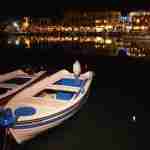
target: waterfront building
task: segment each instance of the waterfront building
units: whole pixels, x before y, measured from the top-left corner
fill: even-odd
[[[130,12],[129,15],[132,25],[132,29],[133,31],[137,31],[137,32],[139,31],[143,31],[143,32],[145,31],[146,32],[150,30],[150,23],[149,25],[150,19],[150,11],[137,11],[133,12]]]

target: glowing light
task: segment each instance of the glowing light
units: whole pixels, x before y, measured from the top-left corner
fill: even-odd
[[[95,20],[95,23],[100,23],[102,21],[98,20]]]
[[[80,38],[77,37],[74,37],[73,40],[76,41]]]
[[[131,30],[132,28],[132,26],[126,26],[127,29]]]
[[[13,22],[13,26],[16,27],[18,27],[18,23],[17,22]]]
[[[68,31],[72,31],[72,27],[68,27]]]
[[[112,42],[112,40],[110,39],[106,39],[105,42],[107,44],[111,44]]]
[[[136,121],[136,116],[135,115],[132,117],[133,121]]]
[[[67,28],[65,28],[65,31],[69,31],[69,29]]]
[[[108,29],[106,30],[114,28],[110,25],[109,25],[104,28]]]
[[[72,37],[65,37],[65,40],[70,41],[72,40]]]
[[[19,45],[20,43],[19,39],[18,41],[17,39],[15,42],[16,45]]]
[[[104,31],[104,28],[101,26],[96,26],[96,32],[100,32]]]
[[[137,19],[136,22],[139,23],[140,23],[140,19]]]
[[[78,31],[79,29],[76,27],[74,27],[74,31]]]
[[[25,29],[29,27],[29,20],[26,16],[24,19],[25,19],[25,22],[23,22],[22,27]]]
[[[134,26],[133,29],[135,30],[139,30],[141,28],[138,26]]]
[[[146,26],[141,26],[142,31],[143,30],[148,29],[148,27]]]
[[[62,26],[61,29],[63,32],[65,29],[65,27]]]
[[[104,39],[101,37],[96,37],[95,40],[96,43],[104,43]]]
[[[87,39],[84,41],[89,42],[92,40],[90,38],[85,38]]]
[[[107,20],[104,20],[104,23],[107,23]]]
[[[89,27],[85,27],[87,28],[85,29],[89,31],[91,28]]]
[[[82,31],[86,30],[85,29],[84,26],[81,26],[80,29]]]
[[[25,39],[25,44],[26,42],[28,49],[30,46],[30,40],[29,39]]]
[[[30,25],[28,24],[30,23],[26,22],[24,24],[23,22],[23,27],[26,28]]]

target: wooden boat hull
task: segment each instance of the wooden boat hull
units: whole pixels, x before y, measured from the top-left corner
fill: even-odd
[[[20,144],[26,141],[31,139],[47,130],[57,126],[64,122],[66,120],[71,117],[77,112],[79,111],[81,107],[86,101],[88,97],[89,91],[83,98],[78,105],[74,106],[71,110],[65,112],[58,116],[53,119],[47,119],[47,120],[43,122],[42,121],[43,125],[38,125],[35,127],[33,126],[21,128],[13,128],[9,129],[12,135],[15,139],[18,144]]]
[[[69,76],[73,78],[72,74],[66,71],[67,70],[62,70],[55,74],[40,81],[31,87],[24,90],[20,93],[15,96],[6,106],[6,108],[12,108],[13,113],[18,107],[24,107],[24,106],[37,108],[36,109],[36,113],[26,118],[26,117],[19,118],[16,123],[13,127],[9,128],[9,130],[11,134],[18,144],[20,144],[38,135],[43,132],[60,124],[67,119],[74,115],[86,101],[87,98],[89,93],[90,87],[92,80],[93,77],[90,77],[90,72],[85,73],[81,78],[84,82],[84,90],[82,86],[80,87],[82,88],[75,87],[75,88],[68,86],[63,86],[55,85],[56,81],[60,80],[63,77]],[[74,96],[68,101],[60,102],[59,100],[48,98],[44,99],[40,99],[40,97],[34,97],[35,93],[40,93],[38,92],[45,88],[45,86],[48,88],[56,89],[58,90],[62,88],[64,90],[70,91],[70,90],[75,92]],[[51,83],[50,85],[47,83]]]
[[[28,86],[33,83],[41,77],[45,72],[46,71],[41,71],[37,73],[36,72],[35,76],[32,77],[31,80],[25,83],[24,84],[19,86],[15,88],[11,88],[13,89],[5,93],[0,95],[0,106],[4,106],[16,93],[22,90]],[[6,81],[13,78],[19,76],[17,75],[21,75],[22,72],[19,70],[12,72],[9,74],[9,73],[2,75],[0,75],[0,88],[6,87],[10,84],[6,85],[8,84],[2,84],[2,82],[6,80]],[[23,76],[26,77],[30,77],[28,76]],[[25,73],[22,74],[25,75]]]

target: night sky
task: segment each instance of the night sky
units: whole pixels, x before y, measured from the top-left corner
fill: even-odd
[[[30,15],[37,16],[52,16],[57,15],[55,16],[61,15],[64,10],[69,8],[70,9],[80,9],[84,10],[88,9],[107,10],[113,9],[125,11],[125,12],[128,11],[139,9],[143,9],[150,10],[149,5],[150,7],[150,1],[146,0],[46,0],[36,0],[36,1],[30,0],[30,2],[26,1],[22,2],[21,1],[17,2],[13,0],[13,1],[6,2],[6,4],[1,5],[1,8],[4,8],[2,9],[0,9],[0,16],[19,16],[17,15],[24,16],[32,16]],[[10,7],[8,8],[8,2]],[[6,11],[3,10],[5,9]]]

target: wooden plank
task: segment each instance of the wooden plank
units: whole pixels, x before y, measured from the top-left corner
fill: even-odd
[[[50,85],[46,87],[46,89],[59,90],[70,92],[73,92],[78,93],[80,89],[79,87],[74,87],[61,85]]]

